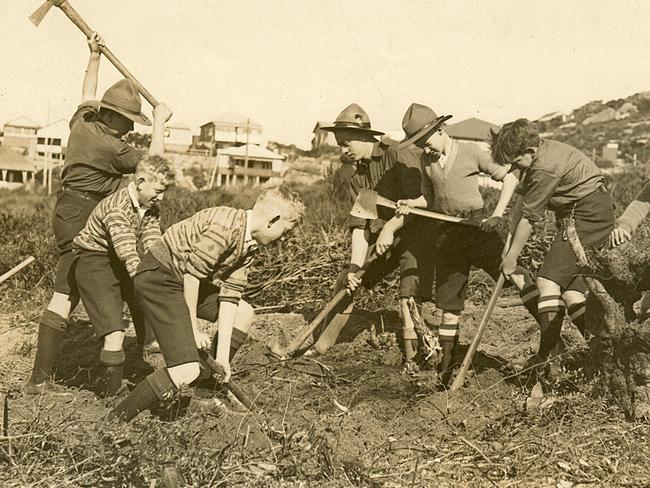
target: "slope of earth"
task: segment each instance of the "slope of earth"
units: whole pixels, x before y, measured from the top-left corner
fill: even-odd
[[[302,314],[258,315],[252,336],[235,358],[233,380],[255,401],[254,409],[240,411],[212,400],[178,402],[152,413],[145,412],[128,425],[106,421],[105,415],[116,400],[99,400],[93,392],[93,362],[98,350],[87,323],[81,316],[69,330],[56,375],[75,394],[65,400],[28,397],[23,392],[33,353],[35,323],[23,325],[15,315],[0,321],[0,382],[8,410],[0,442],[0,486],[171,486],[164,483],[177,473],[183,486],[367,486],[380,487],[425,486],[649,486],[650,480],[649,425],[624,421],[621,414],[603,400],[589,396],[589,381],[568,360],[555,383],[546,385],[534,411],[525,411],[532,393],[524,375],[515,375],[506,365],[512,360],[529,356],[537,342],[537,327],[521,307],[496,309],[474,363],[474,370],[462,391],[452,394],[439,387],[431,374],[416,381],[401,373],[401,358],[394,332],[400,319],[392,313],[355,315],[353,323],[330,352],[317,359],[299,359],[283,362],[269,360],[265,344],[282,330],[293,333],[307,322]],[[139,362],[131,336],[127,342],[129,382],[137,382],[162,360],[157,356]],[[459,361],[476,329],[483,310],[470,305],[464,314]],[[565,337],[570,353],[579,358],[585,344],[567,323]],[[212,399],[202,387],[197,394]]]

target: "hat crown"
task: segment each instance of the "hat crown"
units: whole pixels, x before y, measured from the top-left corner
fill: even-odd
[[[138,91],[135,85],[131,80],[123,79],[112,85],[104,94],[101,101],[101,105],[107,108],[117,108],[133,114],[139,114],[141,111],[141,99]]]
[[[335,126],[357,128],[364,128],[366,129],[371,128],[370,120],[368,115],[365,110],[355,103],[353,103],[344,109],[337,117],[334,123]]]
[[[407,110],[402,121],[402,128],[407,137],[411,137],[423,128],[437,120],[438,118],[437,114],[429,107],[416,103],[412,103]]]

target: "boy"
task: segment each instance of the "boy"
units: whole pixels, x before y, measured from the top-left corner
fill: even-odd
[[[614,226],[614,214],[612,201],[604,186],[604,178],[598,167],[585,155],[571,146],[557,141],[541,139],[537,130],[532,123],[525,119],[519,119],[503,126],[499,133],[492,136],[492,155],[496,163],[503,165],[512,165],[522,171],[517,191],[521,196],[513,211],[510,236],[511,245],[501,264],[502,271],[507,277],[513,274],[517,265],[517,258],[531,235],[533,223],[543,220],[545,208],[555,211],[558,224],[566,217],[574,219],[577,232],[582,244],[586,246],[598,246],[606,242]],[[537,275],[536,282],[539,293],[537,308],[537,318],[541,328],[539,352],[529,360],[528,365],[532,366],[546,361],[559,340],[566,306],[573,324],[584,334],[585,282],[579,275],[575,256],[562,231],[558,232]]]
[[[407,137],[400,145],[405,146],[413,144],[424,149],[425,153],[422,160],[425,171],[433,185],[433,211],[482,222],[475,227],[459,224],[439,222],[436,240],[436,295],[437,307],[443,311],[439,334],[443,355],[439,368],[444,383],[448,382],[451,375],[453,354],[457,345],[459,329],[459,317],[464,305],[471,266],[480,267],[496,280],[498,276],[504,242],[495,231],[518,183],[517,177],[509,171],[509,167],[495,164],[487,151],[475,144],[469,144],[456,141],[445,132],[443,123],[452,116],[438,116],[431,108],[415,103],[408,108],[403,120],[403,127]],[[502,181],[503,185],[497,205],[491,215],[487,216],[477,179],[480,172],[488,174],[496,181]],[[427,201],[423,195],[418,198],[399,202],[398,214],[408,214],[410,207],[426,207]]]
[[[400,303],[404,320],[405,360],[411,360],[415,351],[417,338],[407,305],[409,297],[416,297],[420,300],[430,300],[432,277],[423,275],[419,270],[432,268],[419,263],[421,243],[427,240],[425,236],[429,228],[427,222],[421,221],[421,225],[411,225],[399,233],[399,238],[385,241],[376,226],[391,219],[394,212],[379,208],[380,221],[374,222],[351,216],[348,221],[351,232],[350,266],[339,274],[334,289],[335,293],[347,286],[352,292],[361,285],[370,290],[398,266],[400,267]],[[419,194],[424,180],[421,176],[419,163],[421,151],[417,148],[398,149],[396,142],[389,139],[376,140],[383,133],[372,129],[367,113],[357,104],[351,104],[340,113],[333,126],[322,128],[334,133],[337,142],[344,156],[355,162],[355,173],[349,181],[348,188],[353,201],[362,189],[371,189],[392,200],[402,197],[409,198],[414,190]],[[324,321],[324,325],[313,334],[317,341],[303,354],[308,357],[315,357],[324,353],[335,343],[340,333],[349,321],[353,304],[352,297],[348,297],[338,306],[338,312]],[[373,260],[367,268],[362,281],[357,278],[356,273],[369,258],[374,246],[381,257]],[[385,255],[388,249],[392,249],[390,257]]]
[[[122,318],[122,301],[128,304],[139,339],[143,339],[141,333],[144,329],[143,319],[133,294],[132,279],[140,262],[140,256],[144,254],[154,240],[161,237],[158,203],[163,199],[164,193],[174,180],[174,168],[170,162],[158,155],[148,155],[137,163],[134,182],[101,201],[91,214],[83,230],[74,238],[73,245],[76,256],[75,276],[79,294],[98,338],[104,342],[99,359],[103,369],[100,396],[114,396],[121,387],[125,357],[123,349],[124,329]]]
[[[60,348],[69,315],[79,301],[78,294],[74,283],[72,243],[76,235],[82,230],[91,211],[102,199],[116,191],[123,175],[133,173],[136,165],[143,153],[125,143],[121,138],[132,130],[135,122],[145,125],[151,125],[148,117],[141,112],[141,99],[134,84],[126,79],[117,82],[107,90],[99,104],[95,100],[100,54],[99,46],[103,44],[101,37],[94,33],[89,40],[90,56],[83,84],[82,102],[70,122],[71,129],[62,176],[61,189],[58,195],[53,214],[52,224],[59,252],[53,296],[40,321],[37,348],[33,370],[26,389],[28,394],[43,394],[68,395],[66,391],[50,381],[53,365]],[[159,104],[154,110],[154,121],[150,153],[157,154],[163,152],[164,124],[172,114],[166,104]]]
[[[111,415],[129,421],[142,411],[172,397],[200,376],[198,349],[207,349],[210,345],[209,337],[197,329],[197,317],[219,323],[216,339],[216,360],[225,372],[224,383],[230,379],[230,358],[247,337],[247,332],[253,320],[253,309],[241,298],[247,279],[247,268],[258,245],[267,245],[281,238],[293,230],[304,214],[304,206],[298,195],[283,185],[265,190],[259,196],[252,210],[247,211],[226,207],[208,208],[172,226],[151,246],[140,264],[134,280],[136,298],[147,322],[155,332],[167,367],[157,370],[137,385],[130,395],[112,410]]]
[[[641,191],[629,205],[621,216],[616,220],[616,228],[611,232],[609,241],[612,248],[631,240],[632,235],[640,224],[646,217],[650,211],[650,183],[647,183]]]

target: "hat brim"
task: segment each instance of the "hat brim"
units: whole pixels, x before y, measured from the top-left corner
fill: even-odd
[[[404,148],[412,144],[423,137],[432,133],[436,130],[446,121],[453,117],[453,115],[445,115],[439,117],[429,124],[425,126],[410,137],[403,139],[399,144],[399,148]]]
[[[151,126],[152,123],[148,116],[141,112],[139,113],[130,112],[111,104],[103,102],[100,102],[99,107],[102,108],[102,107],[116,112],[131,120],[135,123],[146,126]]]
[[[385,135],[385,133],[377,130],[367,128],[363,128],[355,126],[342,126],[340,125],[338,126],[333,125],[331,126],[320,127],[321,130],[330,132],[345,131],[343,130],[352,131],[357,131],[361,133],[374,136],[378,136]]]

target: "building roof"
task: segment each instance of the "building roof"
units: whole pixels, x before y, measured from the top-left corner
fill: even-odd
[[[69,125],[69,121],[66,119],[60,119],[46,126],[42,127],[37,130],[37,135],[41,136],[60,137],[67,140],[70,132]]]
[[[0,146],[0,170],[34,171],[36,169],[36,165],[32,161],[13,150],[5,146]]]
[[[3,125],[8,126],[26,128],[39,129],[41,126],[34,121],[26,117],[22,116],[7,122]]]
[[[472,118],[446,126],[445,131],[451,136],[457,139],[489,142],[491,139],[490,130],[497,131],[499,130],[499,126],[477,118]]]
[[[539,118],[538,121],[541,122],[550,121],[556,118],[563,117],[567,117],[565,116],[567,115],[560,111],[556,111],[554,112],[548,113]]]
[[[322,120],[321,121],[317,121],[315,126],[312,132],[316,132],[316,131],[321,129],[321,127],[333,126],[332,125],[334,124],[330,121],[326,121]]]
[[[240,127],[244,127],[247,123],[251,128],[255,128],[262,129],[261,124],[239,113],[233,111],[229,111],[220,115],[220,116],[202,125],[206,125],[212,123],[216,125],[228,125]]]
[[[279,160],[285,159],[285,157],[267,149],[253,144],[249,144],[236,147],[231,147],[219,150],[218,153],[222,155],[226,155],[232,157],[238,157],[242,158],[246,156],[246,149],[248,146],[248,156],[250,159]]]

